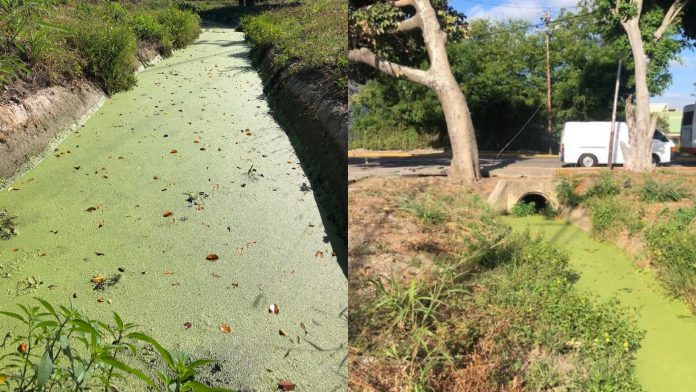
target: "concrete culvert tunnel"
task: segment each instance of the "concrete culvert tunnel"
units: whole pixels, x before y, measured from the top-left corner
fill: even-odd
[[[518,201],[518,203],[524,203],[528,204],[533,202],[535,206],[535,211],[538,212],[546,208],[549,204],[547,197],[542,194],[538,193],[527,193],[521,197]]]

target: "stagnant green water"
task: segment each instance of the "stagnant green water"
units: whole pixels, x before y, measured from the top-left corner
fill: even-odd
[[[615,246],[595,241],[585,232],[572,225],[559,220],[546,219],[540,216],[522,218],[503,218],[516,230],[524,230],[528,227],[532,233],[543,233],[544,237],[569,253],[571,267],[581,275],[576,287],[595,294],[602,299],[618,298],[622,304],[636,310],[639,327],[647,332],[638,352],[636,362],[637,376],[647,392],[686,392],[696,391],[696,319],[684,303],[668,297],[653,273],[639,270],[632,263],[628,256]]]
[[[327,391],[347,388],[347,281],[336,259],[309,182],[284,130],[274,121],[262,93],[262,82],[248,60],[242,34],[226,28],[207,28],[195,44],[140,74],[138,87],[111,98],[83,128],[68,137],[52,155],[0,193],[0,206],[16,216],[18,236],[0,243],[0,309],[11,310],[37,296],[62,304],[72,302],[91,316],[109,319],[113,310],[161,342],[164,346],[219,360],[223,369],[205,377],[215,385],[244,390],[274,390],[279,379],[295,381],[299,390]],[[94,291],[90,279],[99,273],[111,277],[121,273],[120,282],[102,292]],[[5,318],[0,318],[0,338],[17,326]],[[276,317],[267,311],[270,304],[279,304],[280,312]],[[218,327],[223,323],[231,326],[231,334],[223,334]],[[217,261],[205,260],[209,253],[220,255]],[[165,210],[174,214],[163,218]]]

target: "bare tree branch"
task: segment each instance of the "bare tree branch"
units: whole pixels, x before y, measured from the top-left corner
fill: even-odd
[[[430,87],[433,82],[431,75],[426,71],[420,70],[405,66],[381,59],[367,48],[362,48],[358,49],[349,50],[348,58],[350,61],[364,63],[380,71],[381,72],[394,77],[404,79]]]
[[[399,24],[394,32],[397,33],[404,33],[412,31],[421,28],[421,22],[420,18],[416,15],[416,16],[410,18],[400,23]]]
[[[690,0],[675,0],[667,11],[659,28],[654,32],[653,36],[656,40],[660,40],[665,32]]]

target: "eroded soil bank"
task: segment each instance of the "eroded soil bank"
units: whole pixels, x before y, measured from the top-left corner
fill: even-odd
[[[327,228],[305,173],[285,131],[274,121],[262,93],[262,82],[248,60],[248,49],[240,33],[228,28],[207,28],[195,44],[140,74],[138,88],[114,96],[85,126],[67,138],[52,155],[0,193],[0,206],[15,216],[17,236],[0,243],[0,295],[3,309],[14,308],[13,303],[28,303],[34,295],[65,305],[70,300],[91,316],[108,319],[115,310],[127,321],[135,322],[167,347],[219,360],[222,368],[210,368],[204,379],[218,386],[244,390],[273,390],[280,379],[291,379],[302,390],[327,391],[346,388],[347,280],[337,261]],[[93,291],[92,275],[120,276],[118,283],[102,291]],[[4,319],[0,325],[2,335],[15,326]],[[271,302],[280,305],[278,316],[267,313]],[[231,334],[222,334],[219,327],[223,322],[232,328]],[[208,253],[220,255],[217,261],[205,260]],[[98,297],[110,300],[99,304]]]
[[[504,218],[516,230],[524,230],[528,228],[534,233],[542,233],[546,239],[569,252],[571,267],[579,273],[578,287],[604,298],[616,298],[625,306],[635,309],[638,324],[646,333],[636,359],[636,367],[638,378],[647,392],[675,391],[696,391],[696,378],[694,374],[696,359],[696,318],[683,302],[669,298],[652,272],[639,270],[634,266],[629,257],[615,246],[595,241],[585,232],[572,225],[559,220],[552,220],[537,216],[524,218]]]

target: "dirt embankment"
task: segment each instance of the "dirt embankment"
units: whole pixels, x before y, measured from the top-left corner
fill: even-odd
[[[330,218],[342,232],[346,231],[348,194],[347,181],[347,153],[348,113],[347,102],[336,90],[332,82],[315,73],[293,73],[288,68],[276,65],[274,61],[274,54],[272,50],[253,50],[254,63],[258,68],[264,83],[264,90],[277,118],[288,128],[295,148],[314,179],[314,188],[320,188],[318,193],[332,214]]]
[[[8,86],[0,94],[0,187],[4,186],[6,182],[48,151],[47,147],[60,140],[66,133],[79,127],[98,109],[108,96],[96,83],[85,79],[78,79],[54,86],[39,88],[24,86],[19,81],[17,86]],[[138,60],[141,65],[140,69],[159,58],[158,52],[149,47],[143,47],[138,49]]]

